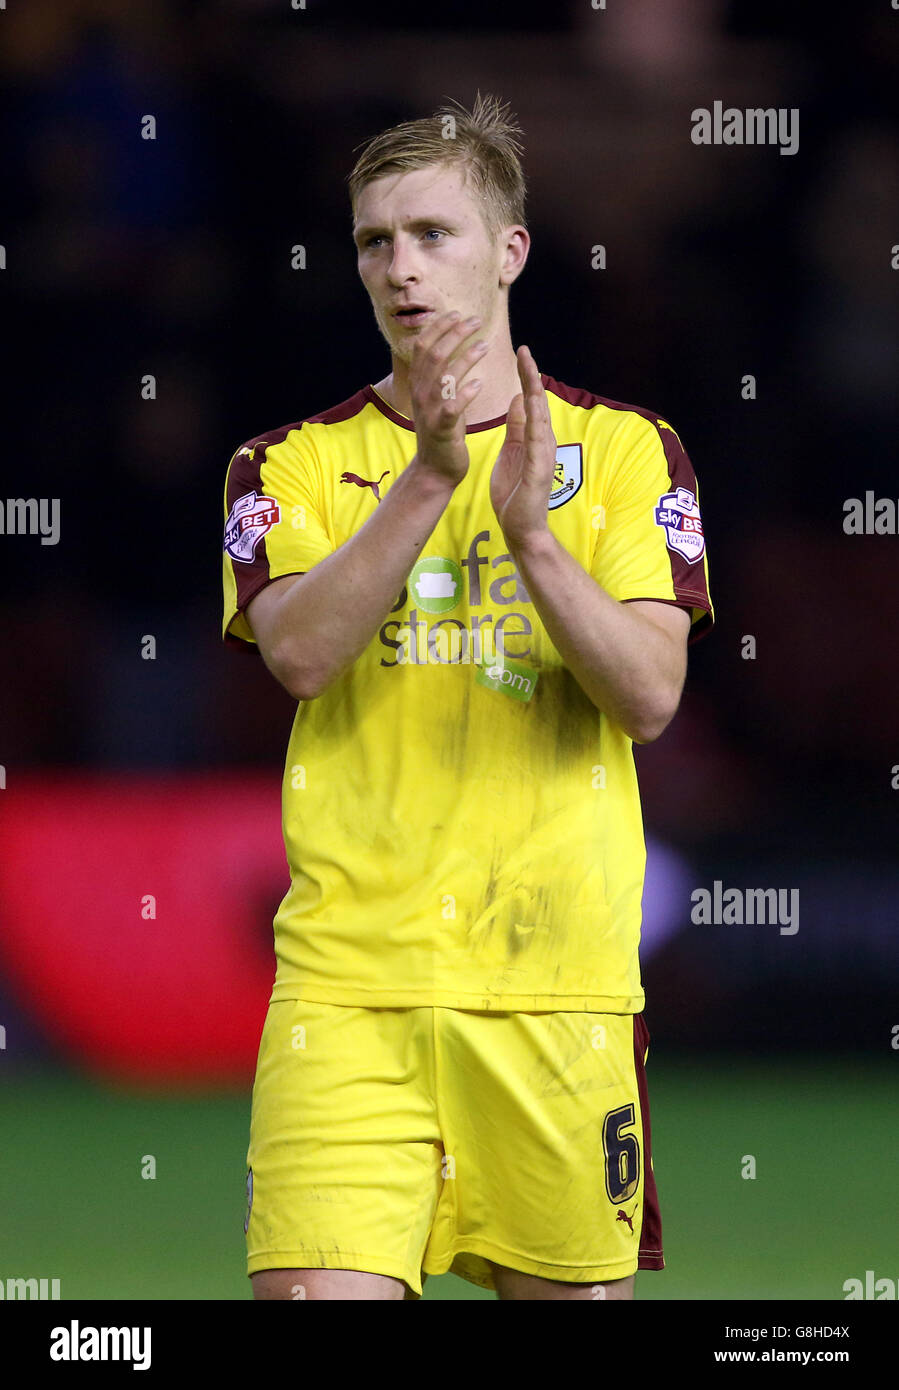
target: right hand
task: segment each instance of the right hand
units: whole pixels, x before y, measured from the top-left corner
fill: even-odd
[[[461,320],[456,312],[440,316],[423,330],[413,346],[409,383],[418,447],[415,461],[426,470],[457,485],[466,476],[469,460],[465,437],[465,412],[481,388],[481,380],[463,380],[487,350],[487,342],[475,336],[481,322],[478,318]]]

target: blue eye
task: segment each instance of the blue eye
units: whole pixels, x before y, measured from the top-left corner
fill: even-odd
[[[386,239],[380,235],[373,235],[365,240],[364,245],[364,249],[370,249],[375,247],[379,243],[383,242]],[[432,228],[425,231],[422,235],[426,238],[433,236],[441,238],[446,234],[442,229]]]

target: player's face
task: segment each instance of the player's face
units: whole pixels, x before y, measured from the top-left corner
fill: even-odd
[[[498,285],[504,258],[502,237],[492,238],[485,225],[480,203],[465,183],[463,171],[458,166],[432,165],[425,168],[378,178],[366,186],[357,198],[354,229],[359,271],[372,302],[378,326],[395,357],[409,364],[414,343],[423,326],[439,314],[456,310],[465,318],[476,314],[483,322],[478,334],[488,337],[505,312],[505,298]],[[409,318],[396,313],[405,305],[422,306],[426,312]]]

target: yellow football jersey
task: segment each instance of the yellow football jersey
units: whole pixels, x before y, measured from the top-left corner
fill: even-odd
[[[640,1012],[644,1002],[638,957],[645,850],[632,740],[590,702],[551,642],[508,551],[489,497],[490,474],[505,435],[505,416],[468,428],[469,472],[455,491],[390,613],[356,662],[317,698],[298,704],[283,777],[283,830],[292,883],[274,919],[277,975],[272,998],[389,1007],[430,1005],[464,1009]],[[692,615],[691,642],[714,622],[695,473],[674,429],[651,412],[573,389],[543,375],[558,450],[547,524],[561,543],[615,600],[653,599],[686,607]],[[416,452],[414,426],[368,386],[339,406],[242,444],[230,462],[225,488],[224,635],[230,643],[252,642],[245,606],[272,579],[309,570],[359,531]]]

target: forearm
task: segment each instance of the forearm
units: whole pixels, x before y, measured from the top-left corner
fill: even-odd
[[[290,687],[300,700],[317,697],[358,658],[397,601],[410,572],[454,492],[453,484],[418,465],[417,456],[395,481],[361,529],[307,573],[286,592],[278,610],[272,644],[281,670],[290,673]]]
[[[519,545],[509,541],[512,557],[548,634],[565,663],[593,704],[622,728],[637,743],[650,742],[660,734],[677,708],[685,673],[684,661],[666,633],[629,605],[613,599],[547,529]]]

